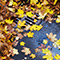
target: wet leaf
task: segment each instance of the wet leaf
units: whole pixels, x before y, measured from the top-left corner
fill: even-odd
[[[22,48],[24,49],[20,51],[25,53],[25,55],[31,54],[31,52],[29,48],[25,47]]]

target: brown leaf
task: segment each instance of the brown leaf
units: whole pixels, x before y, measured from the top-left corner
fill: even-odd
[[[46,33],[47,37],[51,40],[50,41],[54,42],[57,41],[57,38],[55,38],[56,36],[56,34],[53,35],[52,31],[50,34]]]
[[[26,37],[27,35],[27,33],[22,34]]]
[[[31,52],[29,48],[25,47],[22,48],[24,49],[20,51],[25,53],[25,55],[31,54]]]
[[[13,22],[12,26],[13,28],[16,24],[17,23]]]
[[[35,50],[36,53],[40,52],[40,50],[41,49],[37,48]]]
[[[13,46],[17,46],[18,42],[16,39],[13,43]]]
[[[40,45],[42,46],[37,47],[41,49],[43,48],[43,49],[47,47],[43,44]]]
[[[18,33],[18,36],[21,40],[23,37],[24,36],[20,33]]]
[[[0,21],[3,20],[3,16],[1,14],[0,17]]]
[[[1,32],[0,34],[0,38],[5,38],[5,37]]]

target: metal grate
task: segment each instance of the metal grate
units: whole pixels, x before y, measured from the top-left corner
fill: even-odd
[[[35,23],[33,18],[26,16],[28,17],[24,17],[20,19],[21,18],[15,18],[17,19],[16,22],[19,20],[23,21],[24,19],[26,21],[26,25],[29,25],[27,24],[31,25],[36,24],[37,25],[41,24],[42,20],[37,20],[37,22]]]
[[[17,23],[20,19],[21,21],[25,20],[26,21],[26,25],[30,24],[28,25],[38,24],[36,25],[41,24],[42,20],[40,20],[36,18],[34,18],[38,20],[37,21],[35,24],[34,20],[35,19],[28,16],[27,17],[19,18],[15,18],[17,19],[13,22]],[[6,6],[5,6],[0,3],[0,5],[6,8]],[[36,14],[34,15],[38,16],[40,15]],[[7,15],[7,12],[6,13]]]

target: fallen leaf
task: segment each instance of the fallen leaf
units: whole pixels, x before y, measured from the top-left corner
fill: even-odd
[[[26,37],[27,35],[27,33],[22,34]]]
[[[56,34],[53,35],[52,31],[50,34],[46,33],[47,37],[51,40],[50,41],[54,42],[57,41],[57,38],[55,38],[56,36]]]
[[[13,46],[17,46],[18,42],[16,39],[14,42],[13,40]]]
[[[20,33],[18,33],[18,36],[21,40],[23,37],[24,36]]]
[[[32,57],[33,60],[36,56],[35,55],[35,54],[31,54],[30,57]]]
[[[40,50],[41,49],[37,48],[35,50],[36,53],[40,52]]]
[[[31,52],[29,48],[25,47],[22,48],[24,49],[20,51],[25,53],[25,55],[31,54]]]
[[[25,44],[26,43],[22,41],[21,43],[20,41],[20,46],[24,46]]]

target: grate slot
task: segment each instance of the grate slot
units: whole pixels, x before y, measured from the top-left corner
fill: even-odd
[[[36,23],[32,22],[34,21],[27,18],[25,18],[26,20],[33,23],[34,24]]]
[[[33,21],[34,19],[26,17],[25,17],[21,19],[20,18],[16,18],[15,22],[17,23],[20,19],[21,21],[25,20],[26,21],[26,25],[31,24],[29,25],[37,24],[37,25],[41,24],[42,20],[37,20],[37,22],[35,24]]]
[[[32,20],[34,20],[34,19],[28,16],[26,17]]]

